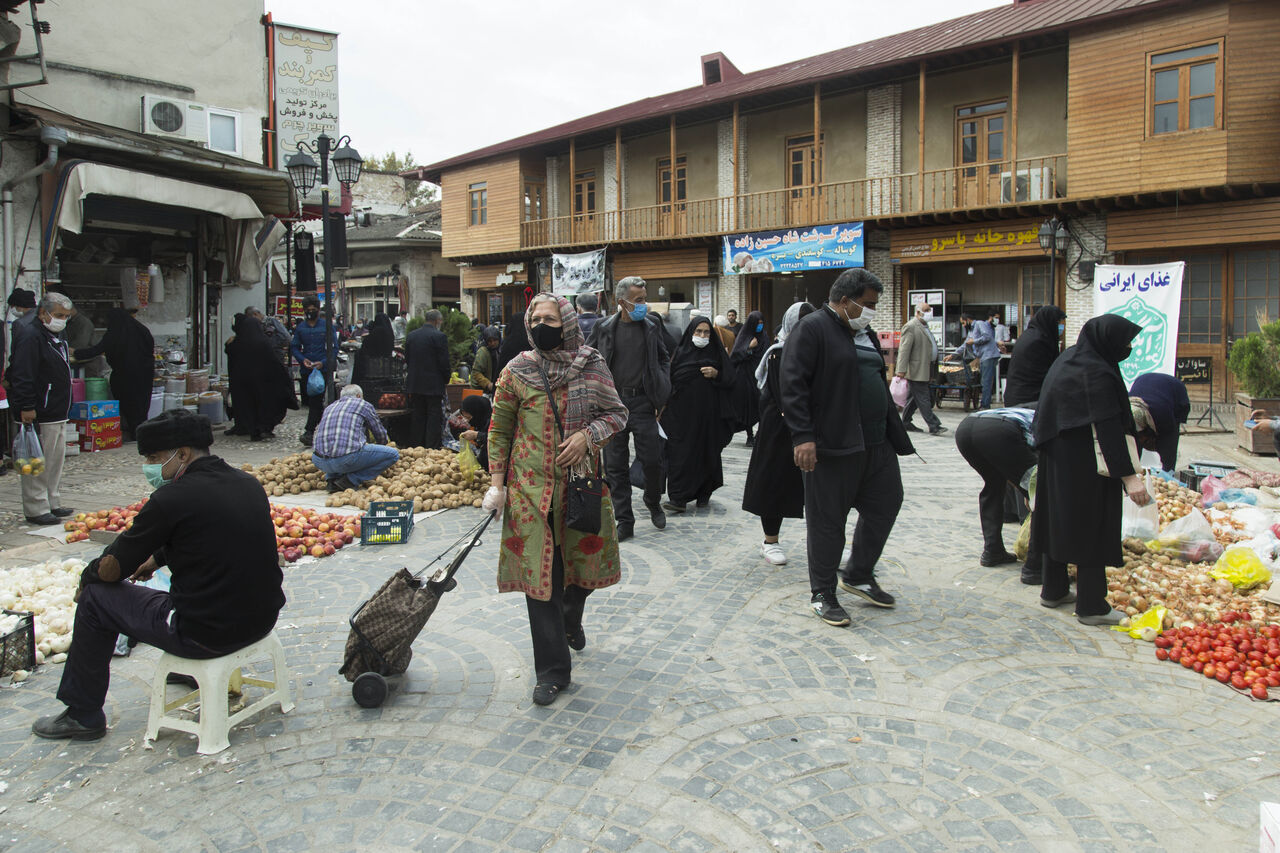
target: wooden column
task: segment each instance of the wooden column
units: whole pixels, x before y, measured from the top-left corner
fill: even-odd
[[[623,201],[622,172],[622,136],[620,125],[615,131],[615,184],[617,217],[618,227],[616,233],[621,235],[621,212],[624,206]]]
[[[1011,89],[1010,100],[1009,157],[1011,164],[1013,195],[1016,200],[1017,148],[1019,90],[1020,64],[1020,42],[1015,42],[1012,55]]]
[[[569,238],[571,243],[574,241],[576,221],[575,200],[576,176],[576,151],[575,138],[571,138],[569,142],[569,164],[570,186],[569,199],[570,221]]]
[[[676,205],[677,197],[677,160],[676,119],[673,113],[669,119],[669,149],[670,199],[667,213],[670,226],[670,232],[673,236],[677,231]]]
[[[918,211],[924,211],[925,139],[926,76],[925,75],[926,63],[922,60],[919,65],[918,78],[918,182]]]

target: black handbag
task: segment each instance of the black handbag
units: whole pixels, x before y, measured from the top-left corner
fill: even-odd
[[[602,523],[602,503],[604,496],[604,479],[599,476],[598,456],[595,476],[582,477],[570,474],[567,482],[565,511],[567,527],[581,533],[599,534]],[[545,371],[539,363],[539,369],[561,439],[564,439],[564,427]],[[595,454],[594,447],[590,453]]]

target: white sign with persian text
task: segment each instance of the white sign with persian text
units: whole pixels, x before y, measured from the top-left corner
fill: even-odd
[[[271,78],[274,101],[274,119],[276,135],[277,167],[284,170],[287,158],[296,152],[299,141],[311,144],[322,133],[336,140],[339,136],[339,95],[337,34],[274,23]],[[319,204],[320,190],[318,185],[303,201]],[[337,198],[335,186],[332,196]]]
[[[1175,375],[1182,281],[1185,265],[1181,260],[1173,263],[1127,266],[1101,264],[1096,267],[1094,281],[1094,315],[1109,313],[1120,315],[1142,327],[1142,332],[1134,339],[1130,356],[1119,365],[1126,386],[1132,385],[1137,376],[1151,372]]]

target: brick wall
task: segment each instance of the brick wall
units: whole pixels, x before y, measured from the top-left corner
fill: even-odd
[[[1106,242],[1106,218],[1104,214],[1074,217],[1067,226],[1074,238],[1068,241],[1066,253],[1067,272],[1065,309],[1067,313],[1065,336],[1069,346],[1074,343],[1083,324],[1094,315],[1093,306],[1093,283],[1082,282],[1079,277],[1078,263],[1082,256],[1084,260],[1097,260],[1101,262],[1110,262],[1110,256],[1105,256]],[[1057,263],[1064,263],[1060,256]]]
[[[902,93],[900,83],[868,89],[867,100],[866,172],[868,178],[886,177],[900,174],[902,170],[901,132],[902,114]],[[883,182],[868,185],[867,211],[874,214],[895,212],[901,209],[901,185],[895,182],[887,186]]]
[[[864,268],[878,277],[884,286],[877,310],[878,319],[876,325],[878,330],[889,330],[898,328],[897,318],[901,299],[900,294],[901,286],[900,265],[892,264],[890,260],[889,243],[889,231],[878,230],[867,230],[864,236]]]
[[[546,158],[546,181],[547,203],[547,217],[555,217],[561,215],[559,200],[559,180],[560,166],[559,159],[555,156]]]

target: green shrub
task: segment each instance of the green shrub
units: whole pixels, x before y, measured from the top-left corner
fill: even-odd
[[[1258,321],[1260,331],[1250,333],[1232,344],[1228,361],[1228,368],[1244,391],[1253,397],[1264,398],[1280,398],[1280,320],[1270,324],[1264,314],[1259,314]]]

